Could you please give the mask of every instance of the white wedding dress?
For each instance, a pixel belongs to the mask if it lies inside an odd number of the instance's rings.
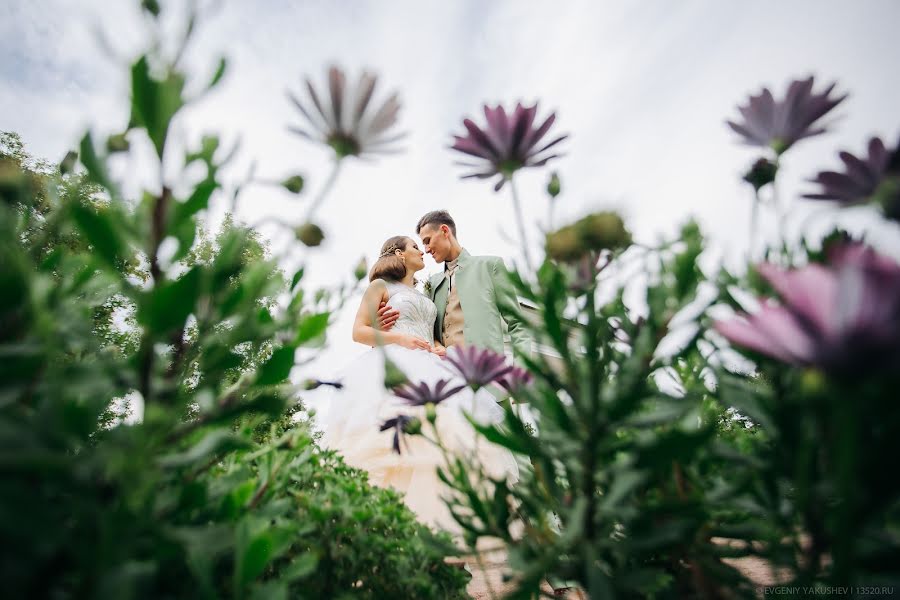
[[[400,455],[393,450],[394,429],[379,431],[380,425],[386,420],[401,414],[420,417],[424,433],[434,438],[426,419],[424,408],[410,406],[384,388],[385,356],[402,370],[412,383],[426,382],[431,386],[441,379],[450,379],[453,385],[462,385],[462,380],[443,359],[425,350],[411,350],[394,344],[367,351],[344,369],[343,388],[329,393],[329,409],[323,428],[322,444],[339,452],[348,464],[367,471],[371,482],[382,487],[390,487],[404,494],[405,502],[424,523],[458,534],[459,529],[442,500],[448,490],[437,474],[437,468],[445,462],[439,449],[420,435],[403,435]],[[475,458],[491,477],[516,481],[518,477],[517,463],[511,453],[477,435],[463,413],[468,413],[477,423],[501,423],[505,414],[492,394],[484,389],[475,394],[467,387],[437,406],[435,426],[443,443],[453,452]],[[392,331],[407,333],[432,343],[436,308],[432,301],[416,290],[399,283],[388,283],[389,305],[401,313]]]

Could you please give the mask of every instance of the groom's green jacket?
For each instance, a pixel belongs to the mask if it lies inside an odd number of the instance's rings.
[[[521,352],[530,354],[532,341],[523,324],[516,296],[509,281],[505,266],[499,257],[487,256],[472,256],[464,248],[458,259],[455,284],[463,315],[465,344],[489,349],[504,354],[503,332],[501,319],[506,323],[512,344]],[[437,308],[437,317],[435,321],[435,339],[440,340],[448,298],[449,286],[444,273],[437,273],[430,278],[431,290],[430,295]]]

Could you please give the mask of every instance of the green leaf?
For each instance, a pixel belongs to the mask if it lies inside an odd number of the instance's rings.
[[[148,12],[154,17],[158,17],[160,13],[160,6],[158,0],[142,0],[141,3],[142,8]]]
[[[89,180],[97,184],[110,191],[111,195],[115,195],[115,189],[110,179],[106,166],[105,161],[98,156],[89,131],[83,137],[80,144],[80,155],[82,164],[86,167]]]
[[[252,587],[250,595],[250,600],[288,600],[288,595],[289,589],[286,583],[279,581],[267,581],[260,584],[256,584]]]
[[[319,561],[318,556],[312,552],[307,552],[302,554],[281,571],[281,577],[283,581],[290,582],[305,578],[314,573]]]
[[[331,313],[325,312],[307,316],[302,319],[297,332],[294,342],[297,346],[310,345],[323,342],[329,319]]]
[[[252,445],[248,440],[225,429],[218,429],[209,432],[196,444],[184,452],[168,454],[159,459],[160,466],[169,467],[181,467],[207,460],[211,457],[222,453],[234,450],[247,448]]]
[[[607,511],[615,511],[622,500],[628,496],[646,481],[646,475],[640,472],[632,470],[627,470],[617,474],[608,492],[604,495],[602,505],[603,509]]]
[[[195,267],[173,282],[165,282],[145,295],[139,313],[141,320],[157,333],[165,333],[172,329],[183,326],[186,319],[193,311],[200,292],[201,272],[200,267]]]
[[[626,419],[627,424],[634,427],[653,427],[677,421],[680,418],[692,407],[692,404],[684,400],[678,399],[670,399],[661,397],[654,402],[649,410],[638,413]]]
[[[274,351],[271,357],[260,367],[257,379],[258,385],[269,385],[281,383],[287,378],[294,364],[295,346],[285,346]]]
[[[232,548],[234,541],[231,525],[223,524],[211,524],[206,526],[190,527],[180,527],[167,532],[184,546],[187,556],[187,563],[209,596],[214,595],[213,567],[217,559]]]
[[[740,413],[748,417],[765,431],[776,432],[777,430],[767,406],[771,393],[765,384],[720,370],[717,374],[718,384],[718,391],[723,403],[734,408]]]
[[[195,152],[191,152],[186,155],[185,162],[186,166],[198,160],[202,161],[208,165],[213,165],[213,157],[219,146],[220,142],[219,138],[214,135],[204,135],[201,141],[201,149]]]
[[[252,538],[244,548],[239,549],[236,572],[238,584],[242,588],[253,581],[263,573],[272,556],[272,539],[267,531],[263,531]]]
[[[73,151],[69,151],[61,162],[59,166],[59,170],[62,175],[70,174],[73,170],[77,161],[78,156],[77,152]]]
[[[523,424],[511,411],[506,411],[505,427],[501,429],[493,425],[482,425],[469,418],[474,428],[489,441],[506,448],[513,452],[531,456],[535,451],[536,440],[529,435]]]
[[[225,57],[221,57],[218,64],[217,68],[210,82],[207,87],[207,89],[212,89],[220,82],[226,71],[227,65],[227,61]]]
[[[643,467],[656,468],[668,468],[673,461],[690,462],[694,460],[697,452],[708,443],[715,433],[713,426],[693,431],[684,431],[675,429],[656,435],[651,439],[638,445],[641,447],[638,457],[638,465]]]
[[[304,276],[305,268],[301,266],[295,273],[292,278],[291,284],[290,291],[293,291]]]
[[[172,118],[184,104],[183,96],[184,78],[179,72],[170,71],[164,80],[158,80],[152,77],[147,57],[143,55],[132,67],[132,105],[131,124],[145,128],[156,149],[158,156],[162,157],[168,131]]]
[[[72,207],[72,215],[75,222],[81,232],[92,246],[96,254],[111,266],[115,268],[118,260],[124,256],[124,244],[117,231],[107,210],[95,210],[81,203],[74,203]]]
[[[253,478],[245,481],[235,487],[227,494],[223,500],[222,509],[226,517],[230,519],[235,519],[242,513],[258,487],[257,479]]]
[[[207,208],[212,193],[219,187],[217,182],[211,179],[207,179],[197,185],[197,186],[185,202],[176,204],[170,224],[170,229],[177,229],[188,219],[198,212]]]
[[[196,238],[197,230],[196,223],[191,219],[180,224],[179,227],[174,229],[173,233],[179,244],[178,249],[172,259],[173,263],[181,260],[190,250]]]

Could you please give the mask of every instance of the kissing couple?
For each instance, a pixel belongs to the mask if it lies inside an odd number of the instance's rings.
[[[505,322],[512,344],[525,353],[530,352],[531,339],[524,327],[503,261],[495,256],[472,256],[458,243],[456,223],[446,210],[429,212],[417,222],[416,235],[421,239],[422,247],[409,235],[388,238],[369,274],[369,285],[364,293],[353,326],[353,341],[374,347],[345,367],[342,390],[331,390],[329,414],[324,425],[323,444],[339,452],[347,463],[368,472],[371,483],[403,492],[405,502],[423,522],[458,535],[460,531],[441,497],[448,491],[436,472],[445,460],[440,450],[423,436],[401,436],[389,429],[379,431],[381,424],[400,417],[426,419],[424,401],[411,404],[384,386],[388,360],[402,371],[408,380],[437,394],[454,392],[450,398],[437,398],[434,426],[447,450],[476,460],[490,477],[517,481],[518,467],[512,453],[479,437],[467,417],[481,424],[501,423],[505,413],[487,387],[473,392],[444,360],[447,354],[474,347],[504,355],[503,326]],[[414,274],[423,269],[425,251],[445,268],[427,281],[425,294],[415,289]]]

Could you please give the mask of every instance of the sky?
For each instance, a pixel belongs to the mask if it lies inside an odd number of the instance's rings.
[[[385,238],[414,232],[415,221],[428,210],[448,208],[457,222],[461,242],[471,253],[500,255],[511,264],[522,260],[509,194],[481,181],[462,180],[449,145],[467,115],[481,121],[483,103],[539,102],[539,117],[556,112],[555,132],[572,134],[560,147],[566,155],[542,169],[517,174],[533,254],[540,254],[540,231],[547,226],[548,201],[544,189],[550,170],[559,171],[564,191],[556,200],[554,221],[558,226],[598,210],[620,210],[638,241],[653,243],[693,216],[712,239],[711,261],[736,262],[746,254],[752,194],[740,177],[759,153],[741,145],[723,121],[736,116],[736,106],[766,85],[780,96],[791,79],[816,75],[816,90],[833,81],[850,96],[834,113],[839,117],[831,133],[800,143],[784,157],[778,191],[787,213],[782,223],[793,236],[812,211],[825,215],[812,221],[819,232],[836,220],[855,232],[865,232],[900,256],[900,236],[863,209],[834,215],[827,206],[798,199],[818,170],[838,167],[837,150],[863,151],[870,136],[879,135],[892,147],[900,135],[900,82],[893,57],[900,56],[900,2],[893,0],[757,0],[752,3],[716,0],[555,0],[393,0],[262,0],[255,2],[200,2],[205,18],[185,56],[192,73],[191,90],[207,80],[219,56],[227,56],[229,67],[220,88],[191,105],[172,126],[177,143],[195,143],[204,132],[218,132],[226,146],[240,142],[239,151],[223,178],[233,186],[255,165],[256,178],[276,181],[295,172],[305,175],[307,188],[299,198],[270,185],[248,185],[237,208],[238,218],[252,224],[273,216],[296,224],[328,175],[330,151],[291,134],[286,127],[303,123],[285,91],[300,91],[304,76],[323,86],[328,65],[341,64],[353,79],[364,67],[379,75],[377,99],[396,89],[403,103],[399,129],[409,132],[402,154],[365,162],[349,160],[316,219],[328,235],[321,248],[305,251],[276,226],[261,227],[276,253],[287,251],[286,270],[305,262],[310,287],[346,281],[361,256],[372,262]],[[89,127],[102,135],[122,130],[128,119],[127,65],[147,39],[137,2],[93,0],[5,0],[0,7],[0,129],[19,132],[32,154],[59,161]],[[350,340],[354,300],[330,328],[330,346],[316,368],[325,376],[365,349]],[[113,165],[133,192],[153,182],[154,169],[146,151]],[[172,32],[182,24],[187,2],[164,2]],[[778,224],[777,213],[766,207],[762,215],[762,234],[774,237]],[[209,223],[220,222],[228,202],[223,196],[213,200]],[[427,259],[426,273],[441,268]]]

